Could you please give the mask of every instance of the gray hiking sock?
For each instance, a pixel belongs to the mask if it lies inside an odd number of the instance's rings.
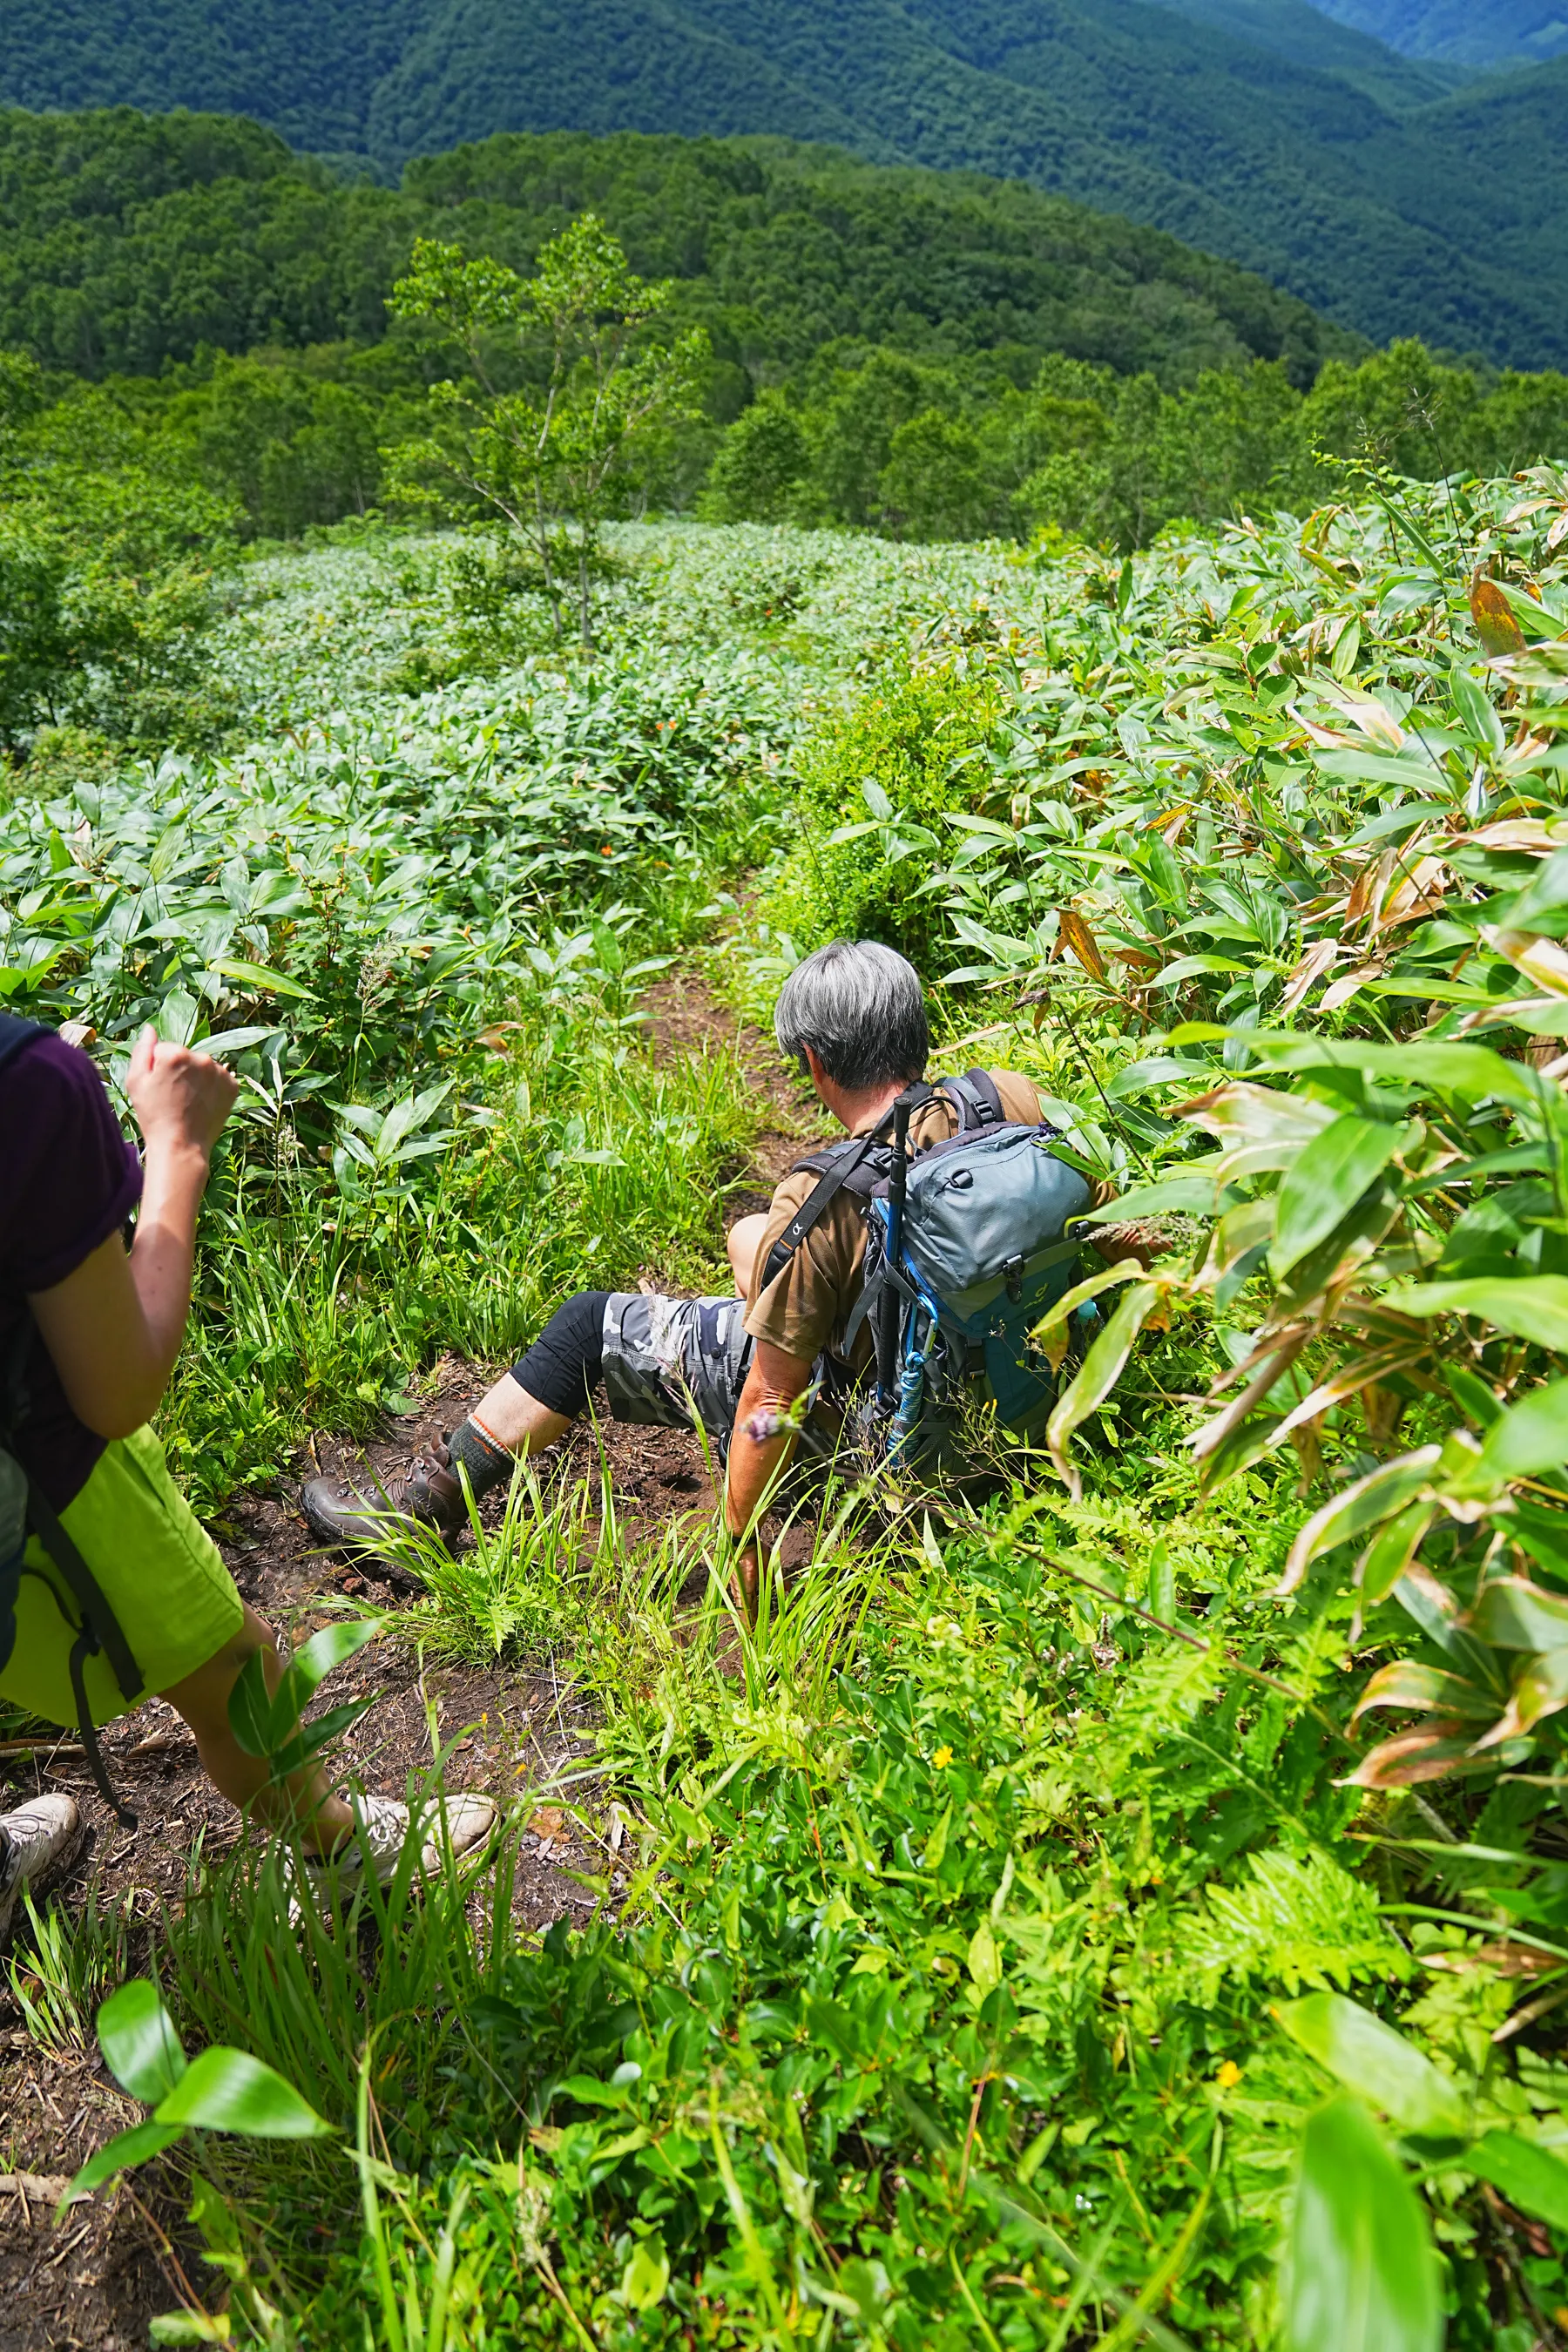
[[[449,1465],[454,1475],[460,1467],[466,1470],[476,1500],[495,1486],[510,1481],[514,1465],[514,1455],[499,1445],[469,1417],[446,1439]]]

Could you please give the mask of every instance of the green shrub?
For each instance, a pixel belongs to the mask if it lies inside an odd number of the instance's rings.
[[[875,937],[897,947],[923,970],[946,929],[930,887],[952,845],[943,813],[974,804],[978,777],[991,772],[973,759],[991,740],[996,709],[995,688],[987,678],[967,676],[954,666],[921,666],[905,657],[889,664],[853,709],[833,711],[802,750],[790,840],[766,895],[765,918],[805,952],[834,937]]]
[[[752,520],[776,522],[786,519],[795,508],[810,460],[800,421],[780,395],[765,394],[735,421],[718,446],[703,505],[720,521]]]

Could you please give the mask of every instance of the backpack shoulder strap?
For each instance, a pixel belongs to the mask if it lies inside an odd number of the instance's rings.
[[[844,1187],[866,1160],[878,1139],[874,1133],[807,1157],[795,1164],[796,1169],[818,1173],[818,1181],[782,1234],[774,1242],[764,1265],[760,1286],[765,1288],[776,1278]]]
[[[944,1077],[937,1083],[959,1108],[963,1131],[984,1131],[1008,1123],[1000,1094],[989,1072],[977,1066],[957,1077]]]
[[[867,1179],[886,1172],[887,1130],[893,1119],[892,1108],[875,1129],[798,1160],[794,1168],[817,1173],[820,1181],[770,1251],[763,1271],[762,1286],[766,1288],[779,1275],[842,1190],[865,1194],[872,1189]],[[938,1089],[922,1080],[914,1082],[901,1098],[918,1108],[931,1098]]]

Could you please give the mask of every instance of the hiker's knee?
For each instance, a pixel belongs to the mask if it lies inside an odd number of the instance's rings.
[[[728,1233],[726,1245],[737,1294],[749,1301],[757,1253],[768,1221],[764,1213],[754,1213],[740,1218]]]
[[[249,1605],[245,1603],[244,1617],[238,1628],[202,1666],[160,1694],[200,1736],[205,1729],[226,1727],[228,1700],[237,1676],[248,1658],[258,1651],[269,1654],[269,1685],[280,1670],[275,1633]]]
[[[552,1412],[571,1421],[584,1411],[602,1373],[605,1309],[611,1294],[606,1291],[582,1291],[559,1307],[531,1348],[511,1369],[511,1377],[530,1396]]]

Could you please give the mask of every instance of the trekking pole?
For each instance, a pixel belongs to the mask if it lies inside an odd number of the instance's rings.
[[[910,1107],[906,1097],[900,1097],[894,1107],[893,1161],[889,1179],[889,1261],[896,1269],[901,1254],[902,1231],[907,1194],[907,1144]]]
[[[882,1404],[889,1412],[897,1407],[900,1386],[899,1342],[900,1318],[899,1295],[894,1280],[887,1279],[878,1300],[875,1333],[879,1391]],[[886,1257],[888,1276],[896,1277],[900,1258],[907,1187],[907,1146],[910,1105],[902,1096],[894,1106],[893,1160],[889,1183]]]

